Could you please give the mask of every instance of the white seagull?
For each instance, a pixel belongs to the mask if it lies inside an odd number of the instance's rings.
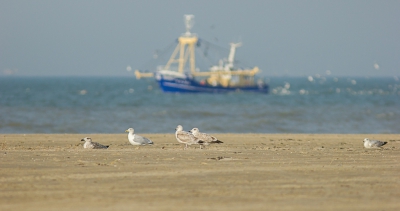
[[[363,142],[364,143],[364,147],[367,148],[379,148],[388,143],[386,142],[384,142],[376,140],[370,140],[367,138],[365,138]]]
[[[84,145],[82,146],[86,149],[106,149],[110,146],[105,146],[96,142],[92,142],[92,139],[90,137],[86,137],[82,139],[81,140],[81,141],[85,141]]]
[[[197,144],[202,144],[203,142],[204,141],[197,139],[199,138],[194,137],[194,135],[193,134],[189,132],[183,131],[183,127],[180,125],[179,124],[176,128],[176,132],[175,135],[178,142],[185,144],[185,148],[183,149],[187,149],[188,147],[188,145]]]
[[[200,147],[202,145],[208,145],[214,143],[223,143],[223,142],[218,140],[217,138],[206,133],[201,133],[198,128],[193,128],[193,129],[188,132],[190,132],[197,138],[203,141],[203,143],[200,143]]]
[[[128,137],[129,142],[133,145],[153,145],[153,142],[150,140],[146,138],[136,134],[134,134],[134,129],[132,128],[130,128],[125,131],[125,132],[129,132]]]

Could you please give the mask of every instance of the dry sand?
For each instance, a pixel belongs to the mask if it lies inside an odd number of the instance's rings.
[[[364,210],[400,210],[400,135],[374,134],[375,135],[295,134],[213,134],[225,143],[210,146],[202,150],[197,146],[192,146],[187,150],[183,150],[183,146],[176,141],[173,134],[141,134],[156,142],[153,146],[133,146],[128,143],[127,134],[91,134],[93,141],[111,146],[105,150],[84,150],[80,141],[85,135],[68,134],[58,135],[53,134],[13,135],[1,134],[0,142],[0,210],[192,210]],[[389,142],[381,149],[364,149],[362,142],[365,137]]]

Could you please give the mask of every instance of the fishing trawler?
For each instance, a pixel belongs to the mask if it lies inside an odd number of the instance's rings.
[[[248,91],[253,92],[268,93],[269,86],[263,80],[255,78],[256,74],[260,72],[259,68],[255,67],[251,69],[242,69],[234,67],[234,61],[236,48],[241,46],[241,43],[231,43],[229,55],[227,60],[220,60],[218,65],[213,66],[207,71],[199,71],[199,68],[196,68],[195,48],[199,43],[199,37],[190,31],[193,26],[193,15],[185,15],[184,19],[187,31],[178,38],[178,44],[172,54],[166,65],[160,67],[154,72],[142,72],[136,69],[135,74],[137,79],[145,77],[155,77],[161,89],[165,92],[180,92],[203,93],[223,93],[235,91]]]

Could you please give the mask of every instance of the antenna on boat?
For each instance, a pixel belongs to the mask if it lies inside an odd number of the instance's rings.
[[[187,36],[191,36],[191,32],[190,31],[194,24],[194,15],[190,14],[186,14],[185,16],[184,14],[184,20],[186,28],[186,32],[185,35]]]
[[[236,48],[241,46],[243,44],[239,42],[240,43],[230,43],[231,46],[229,55],[228,60],[228,64],[229,68],[233,68],[234,64],[234,60]]]

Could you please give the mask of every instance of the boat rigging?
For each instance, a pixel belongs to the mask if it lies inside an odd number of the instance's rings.
[[[196,66],[195,47],[200,44],[197,34],[191,32],[193,24],[194,15],[185,15],[184,20],[186,28],[186,32],[181,35],[178,39],[178,43],[168,61],[165,65],[160,67],[154,72],[142,72],[136,69],[135,74],[137,79],[144,77],[155,77],[162,90],[166,92],[210,92],[217,93],[233,91],[249,91],[267,93],[269,86],[260,79],[255,82],[255,75],[260,72],[258,66],[251,69],[242,69],[234,67],[236,48],[241,46],[243,43],[230,43],[230,51],[227,61],[220,60],[218,65],[214,65],[207,71],[200,71]]]

